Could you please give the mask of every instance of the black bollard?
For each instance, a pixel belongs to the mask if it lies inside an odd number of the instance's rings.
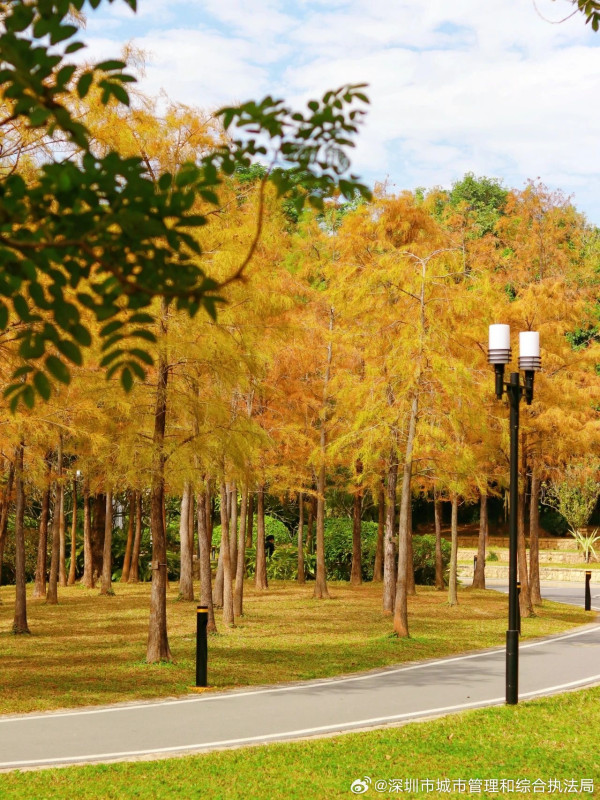
[[[208,606],[197,606],[197,631],[196,654],[196,687],[207,687],[207,636]]]
[[[521,636],[521,622],[520,601],[521,585],[520,581],[517,581],[517,598],[518,620],[518,632]]]
[[[473,562],[474,576],[477,568],[477,555],[474,555],[473,560]]]
[[[591,570],[587,570],[585,573],[585,610],[590,612],[591,608],[591,588],[590,584],[591,580]]]

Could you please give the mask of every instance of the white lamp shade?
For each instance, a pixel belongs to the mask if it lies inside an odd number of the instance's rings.
[[[539,332],[528,331],[519,333],[519,357],[528,359],[540,357],[540,351]]]
[[[506,324],[493,324],[489,326],[489,350],[510,350],[510,326]]]

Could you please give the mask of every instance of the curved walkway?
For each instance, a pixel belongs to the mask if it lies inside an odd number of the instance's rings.
[[[201,695],[175,700],[0,718],[0,769],[8,769],[120,760],[146,756],[176,754],[321,735],[412,720],[504,703],[505,648],[420,663],[350,677],[298,683],[291,685]],[[600,625],[594,624],[573,632],[523,644],[520,648],[520,699],[546,695],[600,682]]]

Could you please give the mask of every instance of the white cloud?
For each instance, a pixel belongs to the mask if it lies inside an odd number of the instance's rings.
[[[446,184],[470,170],[503,178],[508,185],[522,186],[527,178],[539,176],[548,183],[576,193],[576,200],[600,223],[600,159],[598,144],[600,137],[600,34],[592,34],[580,14],[559,26],[544,21],[536,11],[554,20],[573,10],[570,1],[530,0],[426,0],[256,0],[250,5],[239,0],[206,0],[200,4],[175,0],[140,0],[140,16],[137,21],[117,3],[105,17],[111,27],[89,26],[94,51],[103,49],[102,56],[118,52],[118,41],[135,37],[138,44],[151,53],[144,88],[154,93],[163,87],[172,99],[210,107],[272,92],[298,103],[346,82],[369,82],[372,107],[355,153],[354,168],[373,180],[388,177],[399,187]]]

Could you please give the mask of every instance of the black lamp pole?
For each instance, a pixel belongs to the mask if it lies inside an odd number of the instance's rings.
[[[504,383],[504,366],[510,362],[511,352],[507,341],[494,341],[490,330],[489,362],[494,365],[496,398],[501,399],[505,391],[509,401],[510,411],[510,438],[509,541],[509,602],[508,629],[506,635],[506,704],[518,704],[519,617],[519,602],[517,582],[517,541],[518,527],[517,517],[519,474],[519,407],[523,395],[528,405],[532,403],[534,375],[540,367],[539,355],[529,353],[519,359],[519,366],[525,370],[525,383],[521,385],[519,372],[512,372],[508,383]],[[504,332],[505,337],[510,335],[509,330]],[[493,326],[497,328],[508,328],[508,326]],[[504,348],[497,348],[499,342]]]

